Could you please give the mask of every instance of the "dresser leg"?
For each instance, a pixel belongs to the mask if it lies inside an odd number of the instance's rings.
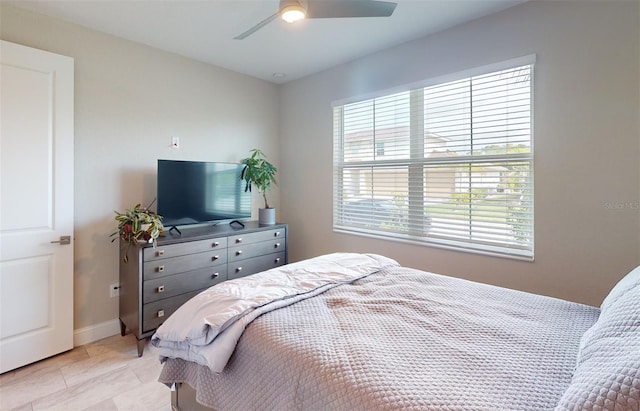
[[[136,341],[138,342],[137,343],[138,357],[142,357],[143,356],[144,348],[148,339],[144,338]]]
[[[119,319],[120,323],[120,326],[121,336],[125,336],[126,331],[126,327],[124,323],[123,323],[121,319]]]

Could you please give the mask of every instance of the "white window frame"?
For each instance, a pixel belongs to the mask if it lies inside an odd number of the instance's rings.
[[[533,167],[534,159],[533,136],[533,102],[535,54],[432,79],[418,83],[357,98],[334,102],[334,172],[333,228],[335,232],[346,233],[409,243],[532,261],[534,257]],[[529,83],[530,97],[529,119],[530,123],[530,152],[487,155],[475,155],[426,159],[424,153],[424,88],[510,69],[522,66],[531,66]],[[520,243],[492,241],[474,241],[471,227],[468,239],[438,234],[430,234],[427,225],[431,224],[431,217],[423,218],[425,207],[424,169],[431,166],[469,164],[470,174],[474,164],[504,164],[505,161],[528,167],[527,180],[527,205],[524,222],[526,229],[526,243]],[[347,153],[349,149],[344,143],[344,108],[350,104],[393,95],[402,92],[409,92],[411,117],[410,124],[410,157],[394,160],[392,155],[369,161],[350,162]],[[350,169],[353,173],[354,167],[364,170],[379,169],[383,167],[406,167],[408,194],[406,201],[406,211],[409,222],[408,228],[400,230],[379,228],[374,224],[353,224],[347,216],[343,175],[345,169]],[[371,211],[369,215],[361,218],[370,218],[370,223],[376,223],[376,211]],[[469,220],[470,228],[473,223],[472,211]],[[377,146],[374,142],[373,151],[377,152]],[[469,207],[473,207],[470,200]]]

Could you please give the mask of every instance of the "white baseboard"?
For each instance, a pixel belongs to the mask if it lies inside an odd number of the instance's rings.
[[[118,319],[108,321],[74,330],[74,347],[83,345],[118,334],[120,334],[120,323]]]

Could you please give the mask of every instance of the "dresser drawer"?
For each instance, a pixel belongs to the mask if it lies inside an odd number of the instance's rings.
[[[144,261],[146,262],[189,254],[199,253],[211,250],[223,249],[227,247],[227,237],[221,237],[212,239],[184,242],[184,243],[164,245],[159,245],[155,248],[144,248]]]
[[[227,279],[227,265],[218,265],[213,267],[157,278],[150,280],[144,281],[143,288],[143,302],[148,303],[186,293],[186,292],[202,290],[210,287]]]
[[[220,265],[226,264],[227,260],[227,249],[218,250],[193,254],[189,254],[177,257],[163,259],[159,259],[149,262],[144,262],[144,279],[146,280],[194,270],[204,268],[211,268]]]
[[[285,238],[285,232],[283,227],[276,229],[265,231],[230,236],[228,238],[228,246],[237,246],[245,244],[249,244],[259,242],[275,239],[281,238]]]
[[[143,305],[142,322],[142,332],[152,331],[158,327],[173,313],[183,304],[191,298],[198,294],[201,291],[195,291],[187,293]]]
[[[261,256],[228,263],[228,279],[240,278],[252,274],[263,271],[286,264],[286,252],[280,252]]]
[[[228,249],[228,262],[232,262],[267,254],[275,253],[286,249],[286,241],[285,237],[280,239],[272,240],[252,244],[230,247]]]

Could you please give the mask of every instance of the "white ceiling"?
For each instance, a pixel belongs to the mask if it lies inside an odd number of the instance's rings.
[[[127,39],[276,83],[285,83],[387,48],[520,4],[527,0],[394,0],[398,4],[392,16],[384,18],[313,19],[289,24],[277,19],[244,40],[232,39],[278,10],[279,0],[32,0],[1,0],[5,3],[64,20]],[[283,77],[276,77],[273,73],[284,73]]]

